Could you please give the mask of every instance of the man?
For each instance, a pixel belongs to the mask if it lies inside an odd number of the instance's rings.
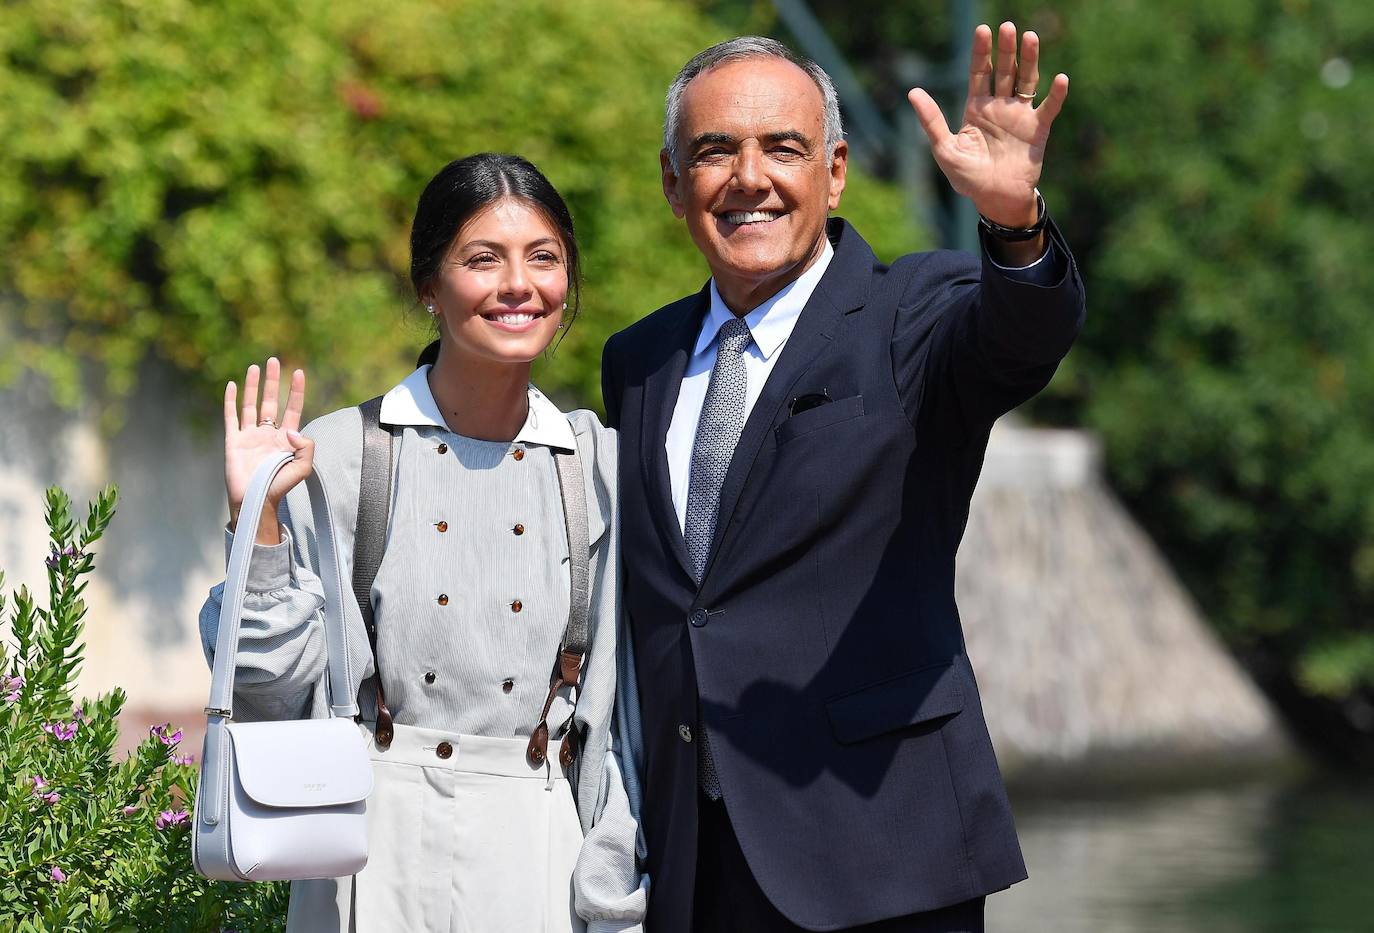
[[[603,386],[610,424],[619,427],[624,590],[642,711],[645,832],[653,890],[647,927],[657,933],[820,930],[958,931],[983,929],[983,897],[1026,876],[952,597],[955,555],[993,421],[1044,387],[1082,325],[1083,295],[1077,272],[1035,189],[1051,123],[1067,96],[1068,78],[1060,74],[1036,108],[1038,39],[1027,32],[1017,61],[1016,28],[1008,22],[1000,27],[994,68],[992,30],[978,27],[963,129],[953,136],[932,99],[918,88],[910,96],[944,174],[982,213],[982,259],[949,251],[911,255],[883,267],[850,224],[828,217],[844,191],[847,155],[833,88],[822,70],[772,40],[745,37],[708,49],[689,62],[669,92],[662,163],[664,194],[707,261],[713,278],[701,292],[668,305],[610,339],[604,355]]]

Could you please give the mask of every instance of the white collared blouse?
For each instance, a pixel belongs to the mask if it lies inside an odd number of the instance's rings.
[[[527,422],[511,443],[484,441],[457,435],[447,427],[428,387],[428,366],[422,366],[384,396],[380,421],[396,430],[391,504],[385,553],[371,592],[378,635],[377,656],[388,706],[397,723],[496,737],[527,737],[536,726],[569,613],[568,546],[553,450],[577,450],[583,465],[591,547],[591,640],[575,717],[587,730],[577,786],[577,806],[585,837],[574,880],[576,910],[596,933],[640,928],[648,886],[636,867],[636,825],[611,730],[616,689],[617,547],[614,434],[586,410],[566,415],[531,385]],[[236,680],[235,708],[249,718],[276,719],[325,714],[322,600],[309,503],[302,485],[288,494],[282,510],[283,542],[275,547],[256,546],[249,571]],[[362,442],[360,411],[349,407],[319,418],[303,430],[316,441],[315,467],[329,491],[341,568],[351,578]],[[357,606],[347,600],[349,647],[360,682],[351,686],[366,717],[375,716],[372,655]],[[199,624],[208,658],[215,643],[223,585],[212,590]],[[566,719],[571,706],[565,690],[547,717],[552,731]]]

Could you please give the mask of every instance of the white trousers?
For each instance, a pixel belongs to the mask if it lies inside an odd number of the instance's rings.
[[[527,739],[461,735],[397,724],[392,745],[383,751],[368,737],[376,784],[368,802],[369,859],[365,870],[349,878],[293,882],[287,926],[288,933],[582,933],[586,926],[573,909],[571,878],[583,838],[570,785],[556,763],[558,743],[550,741],[552,764],[534,769],[525,758]]]

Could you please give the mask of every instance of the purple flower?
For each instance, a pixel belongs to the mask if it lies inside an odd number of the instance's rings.
[[[182,740],[183,734],[181,729],[169,734],[170,724],[163,724],[165,725],[155,726],[150,729],[150,735],[156,738],[166,746],[175,746]]]
[[[195,757],[193,754],[181,755],[174,755],[170,758],[174,764],[181,765],[192,765],[195,761]]]
[[[86,721],[87,717],[84,709],[77,708],[72,711],[72,719],[73,723],[81,723]]]
[[[8,675],[4,675],[0,680],[0,692],[6,692],[5,698],[6,702],[14,702],[18,700],[20,696],[20,692],[25,684],[25,679],[20,675],[16,675],[12,677]]]
[[[44,793],[43,790],[48,787],[48,783],[39,776],[35,775],[30,778],[34,786],[32,793],[34,797],[50,805],[56,804],[61,799],[59,793],[55,791]]]
[[[155,819],[155,825],[157,829],[163,830],[177,826],[186,822],[188,818],[188,812],[185,810],[163,810]]]
[[[61,722],[51,723],[46,723],[41,726],[42,731],[46,732],[53,736],[60,741],[70,741],[76,736],[79,726],[79,721],[72,721],[69,725]]]
[[[51,871],[51,877],[53,881],[61,883],[67,881],[67,876],[60,868],[55,866]]]
[[[62,558],[68,558],[75,559],[83,556],[81,551],[74,545],[70,545],[60,550],[54,549],[46,560],[45,564],[50,570],[57,571],[60,567]]]
[[[122,812],[124,816],[132,816],[139,808],[135,805],[127,805],[122,808]]]

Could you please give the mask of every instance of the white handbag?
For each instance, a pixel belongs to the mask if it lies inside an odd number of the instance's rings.
[[[296,880],[343,877],[357,873],[367,864],[366,802],[374,781],[364,733],[353,720],[359,711],[348,687],[354,683],[344,636],[343,588],[326,490],[316,471],[305,480],[311,506],[325,600],[324,611],[331,713],[327,719],[233,723],[233,689],[242,609],[255,536],[245,527],[234,537],[222,600],[192,836],[194,868],[206,878],[234,881]],[[241,515],[260,516],[272,478],[293,456],[285,452],[258,467],[245,497]]]

